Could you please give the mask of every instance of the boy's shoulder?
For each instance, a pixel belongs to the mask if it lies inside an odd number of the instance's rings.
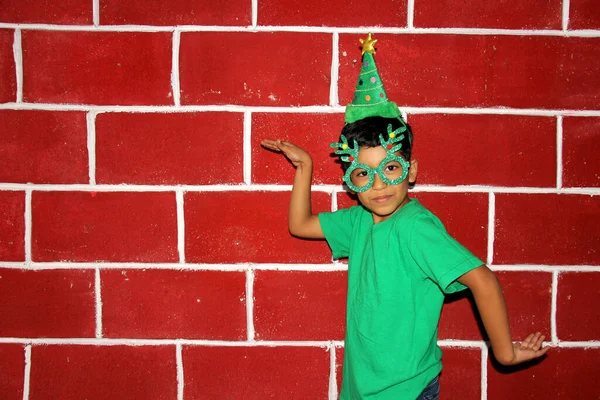
[[[418,199],[412,198],[410,202],[404,207],[401,224],[405,227],[409,227],[414,229],[426,227],[435,227],[445,229],[440,219],[431,211],[420,203]]]

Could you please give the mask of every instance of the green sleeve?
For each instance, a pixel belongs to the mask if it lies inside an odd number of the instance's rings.
[[[442,223],[433,215],[424,215],[417,218],[411,236],[410,249],[412,256],[422,271],[438,285],[446,293],[454,293],[467,288],[456,280],[469,271],[485,264],[447,233]]]
[[[352,228],[354,219],[353,216],[356,207],[350,207],[352,208],[343,209],[333,212],[323,212],[318,214],[319,221],[326,240],[331,248],[333,257],[335,259],[348,257],[349,252]]]

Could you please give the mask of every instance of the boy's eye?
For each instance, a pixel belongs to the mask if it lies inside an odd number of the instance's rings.
[[[368,175],[366,171],[360,171],[355,175],[358,177],[366,177]]]
[[[396,165],[390,164],[387,164],[385,170],[388,171],[393,171],[397,169],[398,168],[400,168]]]

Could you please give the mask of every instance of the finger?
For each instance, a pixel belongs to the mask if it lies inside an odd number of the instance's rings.
[[[534,334],[529,334],[521,343],[521,345],[525,347],[530,347],[533,339],[534,338]]]
[[[535,350],[539,350],[542,347],[545,337],[544,335],[540,335],[537,339],[533,346],[534,351]]]
[[[541,357],[542,356],[547,353],[550,349],[550,347],[545,347],[541,349],[536,351],[535,354],[535,358]]]
[[[280,145],[287,147],[295,147],[295,145],[288,141],[284,141],[280,140]]]
[[[542,333],[537,331],[531,340],[531,342],[529,345],[530,348],[534,349],[540,348],[542,344],[542,342],[540,342],[540,337],[542,337]],[[539,345],[538,343],[539,341]]]
[[[261,145],[271,150],[277,151],[281,151],[278,141],[274,140],[270,140],[266,139],[261,142]]]

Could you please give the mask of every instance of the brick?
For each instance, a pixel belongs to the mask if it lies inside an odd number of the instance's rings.
[[[24,239],[25,235],[25,193],[17,191],[0,191],[0,260],[5,261],[24,261],[25,257]]]
[[[178,261],[177,248],[177,230],[176,201],[174,193],[114,192],[34,192],[32,196],[32,257],[34,261],[71,261],[90,262],[94,261],[169,262]]]
[[[514,115],[466,115],[426,114],[409,116],[409,120],[415,136],[413,151],[415,159],[419,161],[418,183],[426,184],[453,185],[476,185],[556,187],[556,119],[552,118]]]
[[[578,118],[565,118],[563,121],[563,187],[600,187],[600,161],[595,150],[599,148],[600,144],[600,118]]]
[[[550,341],[550,327],[552,279],[551,273],[543,272],[503,271],[497,271],[495,273],[502,287],[507,307],[513,341],[523,341],[528,335],[540,331]]]
[[[600,9],[597,2],[594,0],[570,0],[569,7],[569,20],[568,27],[570,30],[575,29],[600,29]]]
[[[414,26],[421,28],[444,28],[448,27],[465,28],[525,29],[562,29],[562,0],[534,0],[526,2],[521,2],[517,0],[466,2],[455,0],[419,0],[415,2],[414,17]]]
[[[183,32],[181,36],[180,49],[180,83],[182,104],[233,104],[255,106],[294,106],[325,105],[329,103],[331,59],[331,35],[319,33],[271,32]]]
[[[600,69],[600,38],[552,37],[540,36],[438,35],[383,35],[377,35],[379,49],[376,58],[380,75],[385,83],[388,96],[401,106],[498,107],[561,109],[597,109],[600,82],[596,79]],[[352,98],[360,66],[360,54],[357,49],[359,36],[350,34],[340,35],[339,99],[342,105],[348,104]]]
[[[13,46],[14,30],[0,29],[0,103],[12,102],[16,102],[16,70],[13,52]]]
[[[203,398],[212,399],[222,398],[225,392],[230,399],[245,399],[249,400],[270,398],[289,399],[326,399],[328,395],[328,388],[330,356],[326,348],[306,347],[183,347],[183,364],[185,368],[185,397],[197,399]]]
[[[246,340],[246,319],[245,274],[241,272],[151,270],[108,270],[101,273],[102,286],[103,324],[103,336],[118,338],[178,338],[224,340]]]
[[[118,399],[175,399],[177,395],[176,346],[122,346],[50,345],[50,346],[32,346],[31,365],[30,400],[55,399],[77,399],[98,400],[110,398]]]
[[[95,337],[95,304],[94,271],[90,270],[30,270],[0,269],[0,313],[2,317],[0,321],[0,337]]]
[[[600,197],[583,195],[545,194],[496,194],[494,257],[494,264],[596,265],[600,263],[600,226],[597,222],[600,215]]]
[[[202,192],[200,193],[186,193],[184,200],[185,228],[185,247],[186,261],[201,263],[236,263],[245,262],[266,263],[270,262],[285,263],[327,263],[331,261],[331,253],[324,240],[308,240],[292,237],[288,230],[288,216],[289,192]],[[330,197],[325,193],[312,193],[313,213],[330,210]]]
[[[440,318],[438,329],[438,338],[441,340],[481,340],[486,337],[485,331],[480,318],[471,292],[468,289],[460,293],[446,296]]]
[[[507,307],[513,341],[519,341],[525,339],[528,335],[539,331],[550,340],[551,288],[552,282],[551,273],[539,272],[496,271],[495,273],[502,287]],[[471,293],[466,292],[454,296],[448,297],[443,309],[439,327],[439,339],[470,340],[488,340]]]
[[[2,396],[3,400],[22,400],[23,396],[24,374],[25,362],[24,349],[22,345],[14,344],[0,344],[0,393]]]
[[[257,340],[343,340],[345,329],[345,309],[347,278],[347,273],[341,272],[256,271],[254,283],[254,323]]]
[[[123,183],[152,184],[243,184],[243,115],[238,113],[209,112],[205,113],[117,113],[98,114],[96,121],[96,179],[98,183],[118,184]]]
[[[253,113],[252,118],[252,182],[266,184],[293,184],[295,170],[283,155],[262,148],[260,144],[263,139],[282,139],[290,141],[307,151],[313,159],[313,184],[341,184],[343,172],[336,156],[328,144],[338,140],[343,124],[343,114],[327,114]]]
[[[443,356],[442,360],[443,368],[440,380],[441,390],[441,398],[451,400],[475,400],[481,399],[481,350],[477,349],[448,347],[442,347]]]
[[[558,277],[557,304],[556,318],[557,322],[557,335],[559,340],[576,341],[600,340],[600,313],[596,304],[597,299],[600,294],[600,273],[586,272],[584,273],[561,273]]]
[[[423,206],[424,206],[437,216],[443,223],[448,233],[484,262],[486,261],[487,249],[488,195],[483,193],[445,193],[423,192],[415,192],[410,195],[419,200]]]
[[[93,23],[92,6],[87,0],[46,1],[42,2],[34,0],[3,0],[0,12],[0,21],[11,23],[37,23],[67,25],[90,25]]]
[[[279,1],[275,0],[266,0],[258,2],[258,25],[279,26],[324,26],[343,27],[372,26],[405,27],[407,23],[407,1],[384,0],[377,3],[377,7],[369,7],[359,2],[347,2],[340,0],[321,2],[317,0],[310,0],[306,1],[296,0]]]
[[[585,349],[581,348],[553,348],[541,362],[535,363],[529,368],[496,368],[488,364],[488,390],[487,399],[496,400],[514,398],[517,388],[519,393],[518,398],[523,400],[530,399],[591,399],[600,397],[600,389],[594,383],[597,378],[597,372],[600,368],[600,350],[596,348]]]
[[[100,22],[104,25],[193,25],[246,26],[251,25],[251,4],[246,0],[238,0],[223,2],[200,2],[192,0],[183,0],[171,1],[165,0],[148,3],[134,3],[123,0],[100,0],[101,14]]]
[[[106,105],[173,105],[173,98],[171,86],[172,42],[172,34],[167,32],[81,32],[32,30],[22,32],[23,64],[24,85],[23,90],[23,99],[27,102],[90,104]]]
[[[89,183],[86,117],[84,113],[72,112],[56,112],[25,110],[0,110],[0,141],[5,145],[0,148],[0,182],[35,183]]]

